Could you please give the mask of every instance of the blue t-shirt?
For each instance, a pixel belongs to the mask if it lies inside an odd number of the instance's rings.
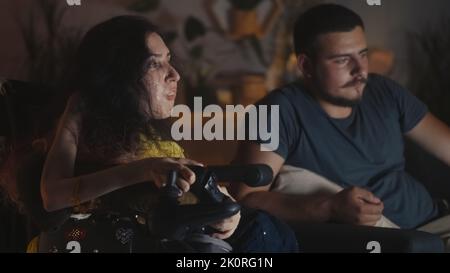
[[[409,92],[391,80],[371,73],[360,103],[353,107],[352,115],[344,119],[334,119],[328,116],[318,103],[305,89],[300,83],[294,83],[272,92],[257,105],[280,105],[279,135],[280,142],[276,152],[285,159],[286,164],[308,169],[329,179],[344,187],[356,186],[365,188],[373,193],[383,201],[385,206],[383,214],[402,228],[414,228],[426,222],[437,215],[437,209],[425,187],[414,178],[405,172],[403,135],[415,127],[427,113],[427,107]]]

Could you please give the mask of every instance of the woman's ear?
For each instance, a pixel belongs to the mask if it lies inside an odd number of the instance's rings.
[[[312,76],[312,72],[313,72],[311,60],[307,55],[303,54],[299,54],[297,57],[297,61],[298,67],[302,74],[304,78],[311,78]]]

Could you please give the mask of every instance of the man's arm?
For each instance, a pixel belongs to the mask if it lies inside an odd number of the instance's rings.
[[[253,188],[249,187],[242,183],[231,183],[231,193],[241,203],[249,207],[263,210],[283,220],[292,224],[303,222],[326,222],[332,220],[339,222],[367,225],[374,225],[380,219],[383,206],[380,200],[375,197],[369,192],[363,189],[357,188],[352,188],[346,189],[335,195],[305,196],[294,195],[274,192],[269,191],[270,185],[263,187]],[[260,145],[248,142],[245,142],[240,145],[239,152],[234,163],[241,164],[265,164],[271,167],[275,177],[284,163],[285,160],[279,155],[273,152],[264,152],[260,151]],[[301,181],[296,181],[296,183],[301,183]]]
[[[443,162],[450,166],[450,128],[444,123],[438,119],[429,112],[411,131],[406,134],[406,136],[415,142],[420,146]]]

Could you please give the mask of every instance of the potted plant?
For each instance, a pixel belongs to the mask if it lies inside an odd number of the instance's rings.
[[[26,16],[26,20],[17,17],[18,22],[27,52],[28,57],[26,65],[28,76],[27,80],[32,82],[55,86],[57,86],[64,81],[67,66],[75,55],[76,49],[82,37],[82,31],[79,29],[69,28],[63,25],[63,18],[68,7],[57,1],[44,0],[40,1],[36,1],[31,8],[29,16]],[[42,26],[37,24],[40,18],[44,18]],[[45,32],[41,31],[43,27]]]

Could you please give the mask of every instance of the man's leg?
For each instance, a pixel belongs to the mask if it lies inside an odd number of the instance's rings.
[[[241,209],[241,220],[237,229],[233,235],[228,239],[226,241],[232,245],[234,252],[243,253],[278,253],[299,252],[298,245],[294,231],[285,223],[265,212],[244,207]]]

